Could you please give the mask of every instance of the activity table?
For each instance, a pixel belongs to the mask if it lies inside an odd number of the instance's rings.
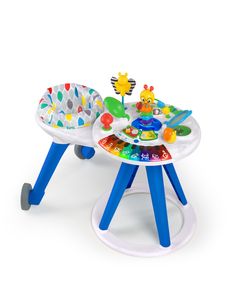
[[[92,222],[95,232],[101,240],[111,247],[117,250],[131,255],[148,256],[153,256],[168,253],[180,247],[190,239],[193,233],[196,221],[195,215],[192,207],[187,200],[174,167],[174,162],[184,158],[193,152],[199,144],[201,135],[200,128],[197,122],[192,116],[188,116],[181,124],[176,126],[177,138],[176,142],[172,144],[167,143],[162,137],[163,130],[167,125],[171,126],[171,121],[174,117],[177,123],[180,119],[182,110],[178,109],[178,113],[174,114],[170,113],[169,120],[163,113],[153,117],[162,124],[158,131],[146,132],[136,125],[135,121],[140,118],[135,103],[127,103],[125,110],[129,117],[115,118],[110,130],[104,129],[101,118],[106,111],[95,121],[93,128],[93,137],[95,142],[101,151],[109,157],[121,162],[120,168],[109,197],[105,196],[98,201],[95,206],[92,215]],[[131,194],[141,192],[132,188],[133,181],[140,166],[144,166],[146,171],[159,240],[156,245],[146,246],[132,244],[124,241],[113,235],[109,228],[114,215],[119,204],[125,192]],[[180,209],[183,216],[183,225],[180,232],[172,239],[170,237],[166,204],[166,198],[173,203]],[[172,195],[166,195],[163,179],[163,168],[166,173],[172,185],[177,198]]]

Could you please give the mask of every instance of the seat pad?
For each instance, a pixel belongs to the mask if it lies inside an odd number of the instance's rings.
[[[104,107],[103,103],[102,98],[98,92],[91,88],[81,85],[73,83],[68,83],[48,88],[41,99],[38,106],[37,115],[43,123],[54,128],[75,129],[92,125],[98,116],[104,111]]]

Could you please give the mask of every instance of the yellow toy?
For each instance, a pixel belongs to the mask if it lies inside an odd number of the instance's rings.
[[[127,95],[131,95],[134,88],[136,84],[135,80],[130,78],[129,80],[128,77],[128,73],[122,74],[119,71],[118,76],[119,76],[118,78],[114,77],[111,78],[111,82],[116,94],[120,94],[122,97],[122,103],[124,106],[124,96]]]
[[[153,85],[152,87],[151,85],[149,89],[147,84],[144,85],[144,89],[140,94],[140,99],[141,101],[136,104],[136,108],[141,112],[141,116],[150,117],[154,116],[153,115],[153,106],[155,99],[154,93],[152,92],[154,89]]]
[[[163,134],[163,138],[167,143],[171,144],[175,142],[176,140],[176,131],[173,129],[169,127],[167,127],[166,129],[165,127]]]
[[[168,115],[170,112],[170,108],[167,106],[166,106],[162,108],[162,112],[164,115]]]
[[[154,89],[153,85],[152,87],[151,85],[149,89],[148,90],[148,85],[145,84],[144,86],[144,90],[140,93],[140,101],[141,99],[142,103],[147,104],[153,104],[155,99],[154,93],[152,92]]]

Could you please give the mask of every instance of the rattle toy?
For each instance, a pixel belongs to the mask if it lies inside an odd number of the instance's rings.
[[[33,188],[30,183],[24,183],[21,193],[21,209],[28,210],[33,205],[39,205],[43,197],[47,186],[61,158],[69,145],[74,145],[74,152],[79,159],[91,159],[95,153],[95,145],[106,157],[110,157],[121,164],[110,195],[106,193],[95,205],[92,214],[92,224],[95,232],[102,241],[112,248],[124,253],[141,256],[154,256],[169,253],[183,246],[193,236],[196,220],[193,208],[187,200],[173,164],[176,161],[184,158],[193,152],[199,144],[201,135],[200,127],[197,122],[192,116],[192,111],[169,105],[155,98],[154,86],[145,84],[139,95],[138,103],[133,102],[124,104],[124,95],[131,95],[136,83],[134,79],[129,79],[127,73],[123,74],[119,73],[119,78],[112,77],[111,81],[116,94],[121,94],[122,102],[110,96],[103,99],[97,91],[86,86],[73,83],[68,83],[48,88],[40,100],[36,116],[37,124],[54,139]],[[150,193],[157,231],[157,241],[155,245],[140,245],[128,243],[115,236],[109,228],[118,206],[123,197],[143,192]],[[181,213],[183,221],[180,231],[174,235],[170,235],[169,229],[168,210],[166,205],[167,201],[172,203]],[[138,170],[142,165],[146,171],[149,190],[145,191],[139,187],[132,187]],[[163,171],[165,171],[173,188],[171,192],[167,192],[163,179]]]

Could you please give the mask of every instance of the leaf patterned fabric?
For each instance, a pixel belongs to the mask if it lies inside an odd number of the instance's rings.
[[[45,124],[55,128],[74,129],[89,126],[93,123],[100,114],[104,111],[104,107],[102,99],[98,92],[88,87],[81,85],[73,83],[64,84],[48,88],[41,99],[38,108],[37,112],[39,117]]]

